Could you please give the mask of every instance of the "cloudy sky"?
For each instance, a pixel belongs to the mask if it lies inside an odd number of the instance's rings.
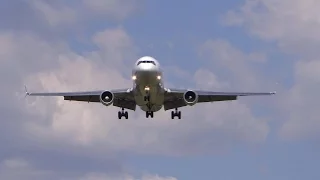
[[[176,2],[165,0],[68,0],[0,0],[0,78],[1,82],[0,109],[1,116],[0,133],[0,180],[36,179],[81,180],[176,180],[217,179],[230,180],[239,179],[284,180],[319,179],[320,145],[319,95],[320,89],[320,34],[319,0],[272,0],[186,1]],[[24,84],[28,85],[29,91],[75,91],[131,87],[130,74],[134,63],[139,57],[149,55],[158,59],[164,68],[166,86],[170,87],[233,91],[277,91],[277,96],[240,98],[238,101],[200,104],[192,108],[182,108],[183,120],[170,120],[170,111],[156,113],[154,120],[146,119],[141,110],[129,112],[130,120],[117,120],[117,108],[95,104],[66,102],[59,98],[24,98]]]

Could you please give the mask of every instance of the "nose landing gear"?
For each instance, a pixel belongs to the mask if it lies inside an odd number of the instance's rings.
[[[150,91],[149,93],[150,89],[147,85],[145,88],[146,97],[145,95],[144,100],[145,101],[149,102],[150,100]]]
[[[144,98],[144,101],[150,101],[150,95],[146,95]]]

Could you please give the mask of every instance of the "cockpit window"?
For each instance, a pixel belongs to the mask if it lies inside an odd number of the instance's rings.
[[[137,65],[141,64],[142,63],[150,63],[154,65],[156,65],[154,61],[139,61]]]

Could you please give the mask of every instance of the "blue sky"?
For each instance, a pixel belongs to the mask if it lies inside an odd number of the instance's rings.
[[[68,4],[61,0],[53,2],[45,0],[26,1],[22,0],[9,1],[3,0],[0,4],[0,58],[3,89],[0,112],[3,116],[0,126],[1,136],[0,179],[55,179],[96,180],[101,179],[138,180],[248,179],[283,180],[318,179],[319,153],[318,138],[320,133],[318,93],[320,89],[320,66],[319,53],[315,47],[320,44],[318,16],[317,3],[311,0],[299,1],[272,0],[188,1],[181,2],[132,0],[112,1],[86,0],[72,1]],[[131,87],[130,75],[133,64],[139,57],[145,55],[155,56],[164,68],[166,85],[170,87],[186,87],[199,89],[237,91],[278,91],[277,96],[241,98],[235,102],[200,104],[192,108],[182,108],[183,120],[171,121],[169,112],[157,112],[153,121],[146,119],[141,111],[129,112],[130,121],[119,121],[116,115],[118,108],[93,104],[64,102],[61,98],[24,98],[23,85],[27,83],[31,91],[69,91]]]

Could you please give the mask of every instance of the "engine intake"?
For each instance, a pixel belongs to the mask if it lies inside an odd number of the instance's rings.
[[[186,104],[191,106],[196,104],[198,101],[198,94],[195,92],[190,90],[186,92],[185,92],[183,96],[184,100],[186,103]]]
[[[104,91],[100,96],[100,101],[103,105],[108,106],[112,104],[114,99],[114,94],[112,92],[108,91]]]

